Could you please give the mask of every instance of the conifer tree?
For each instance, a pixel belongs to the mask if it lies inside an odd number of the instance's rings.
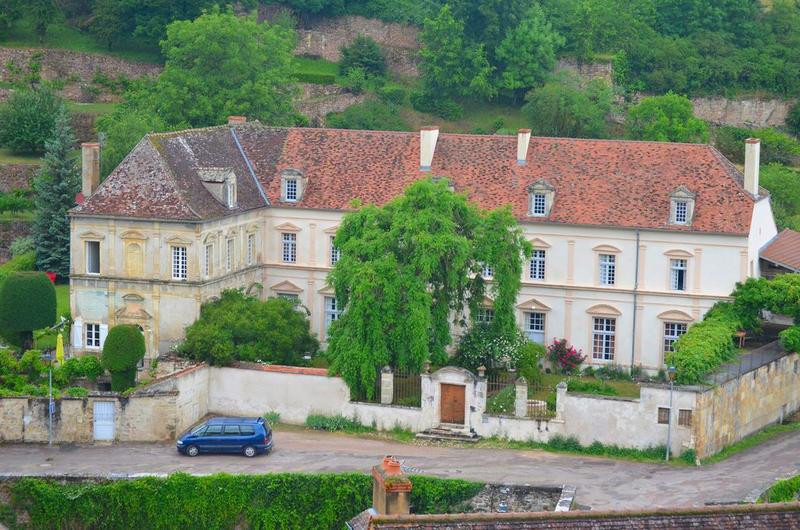
[[[74,204],[74,199],[80,187],[80,182],[78,166],[71,152],[75,144],[75,140],[69,124],[69,115],[63,104],[58,113],[51,138],[46,143],[45,165],[34,180],[35,202],[37,215],[33,228],[33,234],[36,253],[36,265],[39,270],[54,272],[63,277],[69,276],[70,253],[70,227],[67,212]]]

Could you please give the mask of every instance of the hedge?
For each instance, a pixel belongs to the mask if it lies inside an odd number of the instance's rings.
[[[54,286],[47,276],[41,272],[16,272],[5,279],[0,287],[0,329],[7,332],[23,332],[28,333],[52,325],[56,319],[56,296]]]
[[[265,475],[229,475],[193,476],[177,473],[165,479],[152,477],[103,483],[62,484],[35,478],[22,478],[11,487],[12,509],[26,511],[31,521],[26,525],[16,522],[20,528],[51,529],[69,528],[73,530],[146,528],[151,530],[181,528],[225,529],[248,528],[255,530],[328,529],[340,530],[347,521],[371,505],[372,478],[365,474],[303,474],[281,473]],[[463,502],[474,496],[484,485],[473,482],[412,476],[411,509],[416,513],[437,513],[459,511]],[[0,509],[0,521],[14,528],[13,511]]]
[[[736,356],[736,352],[733,342],[733,335],[741,326],[741,321],[737,319],[730,309],[731,303],[717,303],[707,314],[704,320],[691,326],[674,344],[674,351],[667,359],[668,363],[676,368],[676,383],[690,385],[703,383],[708,374],[719,368],[724,362],[732,360]]]

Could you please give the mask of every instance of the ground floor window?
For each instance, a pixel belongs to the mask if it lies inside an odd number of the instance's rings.
[[[100,324],[94,323],[87,323],[85,329],[85,342],[87,348],[101,348],[100,331]]]
[[[593,320],[593,359],[598,360],[613,360],[615,352],[615,335],[616,319],[610,318],[595,317]]]
[[[494,316],[494,312],[492,308],[478,308],[476,312],[475,319],[476,323],[482,323],[487,324],[492,322]]]
[[[679,409],[678,424],[680,426],[691,427],[692,423],[692,410],[688,409]]]
[[[658,424],[669,424],[670,418],[670,408],[660,407],[658,409]]]
[[[544,344],[545,338],[545,314],[538,312],[528,312],[526,315],[526,333],[529,340],[540,344]]]

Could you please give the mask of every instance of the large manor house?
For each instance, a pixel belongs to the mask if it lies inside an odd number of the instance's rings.
[[[517,306],[517,324],[532,340],[546,343],[562,337],[582,350],[591,365],[615,364],[659,370],[674,341],[717,301],[728,297],[737,282],[761,275],[760,251],[777,236],[768,193],[759,186],[759,140],[747,140],[744,175],[711,145],[531,137],[530,130],[520,130],[517,136],[448,134],[428,126],[417,133],[269,127],[233,116],[225,126],[147,135],[99,186],[99,145],[83,144],[83,191],[71,215],[71,309],[74,323],[71,341],[74,351],[99,351],[109,327],[121,323],[138,324],[145,334],[149,358],[168,351],[182,340],[186,328],[198,317],[201,305],[232,287],[263,297],[277,296],[295,299],[309,311],[312,331],[325,343],[327,327],[342,311],[325,279],[340,255],[332,242],[342,217],[357,204],[382,204],[401,194],[415,179],[446,178],[450,187],[486,210],[509,205],[535,251],[525,266]],[[490,296],[474,318],[488,321],[493,315]],[[491,263],[483,273],[491,281]]]

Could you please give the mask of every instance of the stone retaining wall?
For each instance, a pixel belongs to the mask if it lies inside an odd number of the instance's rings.
[[[745,99],[705,98],[693,98],[694,112],[697,117],[716,125],[729,125],[748,128],[781,127],[785,125],[788,113],[795,101],[791,100],[765,99],[757,99],[753,98]]]
[[[76,77],[84,81],[91,81],[98,72],[103,74],[112,79],[124,76],[132,79],[144,76],[157,76],[163,68],[159,65],[129,61],[102,54],[77,52],[69,50],[29,48],[18,48],[0,47],[0,80],[8,80],[9,71],[6,65],[10,62],[25,69],[36,52],[43,52],[41,74],[42,78],[49,80],[66,80],[71,77]]]
[[[343,87],[332,85],[301,84],[303,94],[296,104],[297,111],[307,117],[311,126],[325,126],[325,116],[332,112],[342,112],[352,105],[366,101],[370,96],[366,94],[353,94]]]
[[[0,221],[0,263],[4,263],[11,258],[10,245],[17,239],[23,237],[30,236],[32,232],[32,225],[31,221],[13,220],[8,221]]]
[[[32,180],[40,169],[40,165],[28,164],[0,164],[0,192],[7,193],[13,190],[22,189],[30,189],[32,184]]]

